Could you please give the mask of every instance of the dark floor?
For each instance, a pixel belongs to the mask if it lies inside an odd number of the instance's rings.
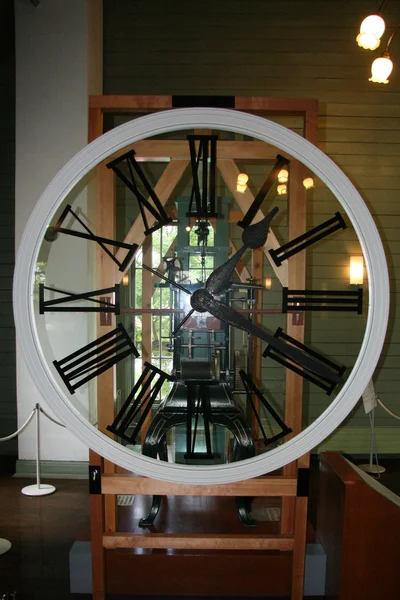
[[[25,497],[20,491],[24,485],[33,484],[32,480],[15,479],[11,476],[14,463],[2,461],[0,472],[0,506],[1,510],[0,537],[8,539],[12,542],[12,549],[0,557],[0,600],[8,600],[7,593],[17,592],[16,600],[69,600],[73,597],[77,600],[87,600],[91,596],[83,595],[73,595],[69,593],[69,552],[74,540],[89,540],[89,499],[86,480],[54,480],[57,491],[54,495],[38,498]],[[382,460],[383,465],[388,469],[381,477],[381,482],[400,494],[400,461]],[[310,520],[315,525],[317,500],[317,469],[315,463],[312,472],[312,480],[310,510]],[[132,597],[122,596],[124,600]]]

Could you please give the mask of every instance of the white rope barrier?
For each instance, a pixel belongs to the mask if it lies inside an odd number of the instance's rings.
[[[396,419],[400,420],[400,416],[391,411],[378,397],[377,400],[380,406],[389,414]]]
[[[33,418],[37,409],[36,410],[36,406],[32,411],[31,415],[30,415],[25,423],[14,433],[2,438],[0,438],[0,442],[5,442],[10,440],[16,437],[21,433],[24,431],[24,430],[29,424]]]
[[[40,412],[55,424],[64,428],[65,428],[65,425],[59,422],[49,415],[45,410],[41,408],[39,404],[36,404],[26,422],[14,433],[0,439],[0,442],[6,442],[16,437],[22,433],[32,420],[36,414],[36,484],[24,487],[21,491],[24,495],[31,496],[43,496],[53,493],[57,490],[53,485],[45,484],[41,484],[40,479]],[[1,553],[1,546],[0,548],[0,555]]]
[[[45,410],[40,407],[39,408],[40,412],[44,415],[51,421],[57,425],[62,427],[65,428],[65,425],[60,422],[57,421],[47,413],[46,414]]]

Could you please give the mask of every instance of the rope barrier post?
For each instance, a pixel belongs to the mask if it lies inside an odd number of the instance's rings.
[[[0,538],[0,555],[4,554],[9,551],[12,546],[11,542],[9,540],[2,538]]]
[[[377,453],[376,449],[375,438],[374,423],[375,409],[371,409],[373,410],[369,413],[371,431],[370,436],[370,459],[368,464],[359,465],[360,469],[369,474],[379,475],[386,471],[385,467],[379,465]],[[376,462],[374,465],[373,459],[374,453],[375,455]]]
[[[53,493],[57,490],[53,485],[47,484],[41,484],[40,479],[40,407],[37,403],[35,407],[36,417],[36,480],[36,484],[25,486],[21,491],[21,493],[27,496],[43,496],[48,495]]]

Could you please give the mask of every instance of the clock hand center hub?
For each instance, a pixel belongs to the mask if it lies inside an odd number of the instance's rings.
[[[213,299],[213,297],[206,289],[202,288],[194,291],[190,298],[191,305],[194,310],[201,313],[209,311],[209,306]]]

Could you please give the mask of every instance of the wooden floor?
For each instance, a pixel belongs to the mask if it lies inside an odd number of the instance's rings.
[[[89,540],[89,501],[87,481],[73,480],[55,480],[51,482],[58,488],[54,495],[40,498],[31,498],[22,495],[20,491],[24,485],[32,484],[32,480],[14,479],[8,472],[1,472],[0,477],[0,536],[10,540],[13,545],[10,551],[0,557],[0,600],[5,593],[17,592],[17,600],[62,600],[74,598],[84,600],[90,597],[85,595],[70,595],[69,590],[69,550],[75,540]],[[382,476],[381,481],[396,492],[400,493],[400,461],[382,461],[389,470]],[[121,509],[121,519],[127,525],[136,526],[138,516],[142,516],[146,508],[137,501],[132,508]],[[198,512],[216,531],[221,527],[217,515],[207,514],[200,500],[194,507],[193,517]],[[160,512],[158,525],[170,529],[168,504],[164,503]],[[316,506],[315,495],[316,486],[314,482],[314,490],[310,508],[310,515],[313,521]],[[118,596],[109,596],[114,600]],[[130,596],[122,596],[127,600]],[[275,527],[272,523],[268,527]]]

